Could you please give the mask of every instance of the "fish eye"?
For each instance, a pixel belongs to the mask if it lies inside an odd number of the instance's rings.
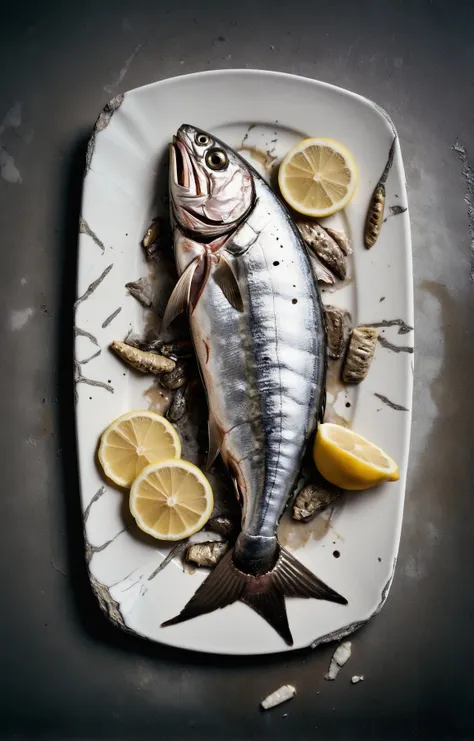
[[[209,168],[213,170],[221,170],[226,168],[228,164],[228,159],[227,155],[224,150],[220,149],[212,149],[207,153],[206,158],[206,163]]]
[[[195,138],[195,142],[200,146],[206,146],[210,144],[210,139],[207,135],[202,133],[198,133]]]

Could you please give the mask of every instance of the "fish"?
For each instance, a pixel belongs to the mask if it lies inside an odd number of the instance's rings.
[[[386,194],[385,184],[391,167],[392,167],[397,137],[395,136],[391,145],[385,167],[381,176],[373,192],[369,202],[364,231],[364,245],[368,249],[374,246],[379,236],[381,230],[384,217],[384,213]]]
[[[377,330],[373,327],[361,326],[353,329],[349,343],[342,370],[342,379],[344,383],[351,384],[356,384],[360,383],[365,379],[367,375],[374,356],[377,342]]]
[[[161,247],[162,236],[163,228],[161,219],[154,218],[143,236],[141,244],[147,261],[149,262],[157,257],[160,251]]]
[[[209,520],[206,524],[205,529],[220,535],[225,538],[230,538],[235,536],[236,527],[234,521],[225,515],[216,515]]]
[[[206,567],[210,568],[216,566],[217,564],[229,549],[231,545],[226,541],[203,541],[205,542],[196,543],[189,546],[185,555],[185,559],[188,563],[192,563],[199,567]]]
[[[345,605],[347,600],[317,577],[278,542],[277,531],[279,521],[295,488],[307,444],[325,410],[326,338],[323,306],[304,243],[285,205],[250,165],[231,148],[211,134],[189,125],[182,125],[170,146],[170,206],[178,279],[162,318],[165,329],[181,312],[187,312],[209,411],[209,433],[208,468],[220,453],[241,504],[241,530],[235,542],[178,615],[161,624],[164,628],[242,601],[266,620],[289,646],[293,644],[284,598],[295,597],[322,599]]]
[[[339,279],[344,280],[347,274],[346,256],[344,252],[333,238],[329,235],[327,231],[316,222],[300,222],[297,225],[303,239],[310,249],[314,252],[321,262],[335,274]]]
[[[174,360],[190,358],[194,356],[193,346],[191,340],[183,339],[173,340],[166,342],[160,339],[148,339],[142,340],[138,337],[134,337],[129,335],[126,339],[127,344],[144,351],[157,353],[163,356],[168,357]]]
[[[176,390],[182,388],[187,382],[187,377],[183,363],[176,363],[174,368],[169,372],[163,374],[160,379],[160,384],[168,390]]]
[[[330,285],[334,285],[336,281],[334,274],[324,265],[314,252],[309,252],[311,260],[311,265],[316,280],[323,283]]]
[[[312,520],[328,507],[336,502],[342,495],[342,490],[332,485],[329,482],[323,481],[318,484],[314,483],[306,485],[299,493],[296,497],[293,507],[293,519],[306,523]]]
[[[161,354],[174,359],[181,358],[188,358],[193,357],[193,349],[191,340],[175,340],[175,341],[164,343],[159,343],[158,350]]]
[[[130,365],[140,372],[147,373],[168,375],[175,371],[176,365],[175,361],[170,358],[165,357],[153,352],[147,352],[121,341],[116,340],[111,343],[111,349]]]
[[[166,413],[167,419],[172,422],[177,422],[182,419],[186,411],[187,406],[186,401],[185,391],[182,387],[177,389],[174,395],[171,403]]]
[[[325,310],[328,344],[328,355],[331,359],[336,360],[340,358],[343,353],[346,342],[351,320],[350,314],[346,311],[340,309],[334,306],[326,305]]]
[[[328,235],[333,239],[343,252],[346,256],[351,255],[353,251],[350,243],[349,239],[346,234],[340,231],[327,226],[324,227],[324,228]]]

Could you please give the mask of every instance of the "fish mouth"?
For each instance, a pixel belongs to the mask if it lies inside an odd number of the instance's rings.
[[[190,161],[184,144],[174,136],[173,140],[170,144],[170,160],[172,176],[176,185],[185,188],[189,188],[191,178],[190,177]]]
[[[181,134],[181,129],[170,144],[170,156],[171,172],[175,185],[186,191],[186,196],[195,197],[199,197],[207,195],[209,190],[209,184],[207,176],[204,170],[195,160],[194,153],[190,147],[188,141]]]

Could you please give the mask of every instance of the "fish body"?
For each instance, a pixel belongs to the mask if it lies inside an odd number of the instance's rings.
[[[276,527],[294,489],[308,439],[324,411],[326,364],[326,338],[323,308],[302,240],[287,211],[268,186],[234,151],[205,132],[183,125],[171,149],[170,187],[176,261],[180,277],[164,317],[165,324],[187,305],[193,339],[209,406],[209,464],[220,453],[230,472],[242,507],[241,531],[232,551],[228,551],[179,616],[165,624],[180,622],[241,599],[266,618],[288,643],[292,642],[284,602],[284,596],[311,596],[346,604],[346,600],[324,584],[278,544]],[[227,164],[216,171],[212,167],[213,162]]]
[[[384,219],[384,212],[386,196],[386,192],[385,185],[388,175],[393,163],[394,154],[397,137],[395,136],[391,145],[387,161],[383,172],[372,194],[369,204],[366,219],[364,233],[364,244],[367,249],[371,248],[376,242],[380,233]]]

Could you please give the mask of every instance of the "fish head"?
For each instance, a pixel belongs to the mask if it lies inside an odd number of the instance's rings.
[[[229,147],[208,133],[189,125],[182,125],[170,145],[170,163],[169,186],[172,211],[174,218],[180,227],[193,233],[196,237],[213,238],[229,233],[251,210],[255,201],[255,192],[253,175],[242,159]]]

